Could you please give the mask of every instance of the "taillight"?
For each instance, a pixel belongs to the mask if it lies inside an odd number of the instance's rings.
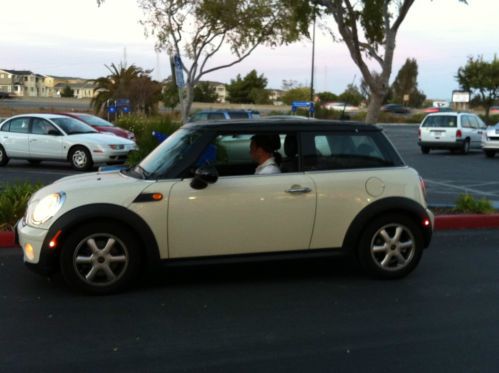
[[[459,128],[456,132],[456,138],[462,138],[462,132]]]

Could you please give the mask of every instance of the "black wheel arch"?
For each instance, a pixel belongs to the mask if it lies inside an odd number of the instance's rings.
[[[405,215],[412,219],[421,229],[423,236],[424,249],[428,247],[430,243],[432,235],[432,227],[423,225],[424,221],[429,218],[425,208],[415,201],[411,199],[403,197],[388,197],[376,201],[370,204],[360,211],[350,224],[344,239],[342,249],[348,252],[354,252],[356,249],[363,232],[372,220],[379,216],[390,213],[395,213]]]
[[[135,232],[141,248],[141,254],[148,269],[154,268],[160,263],[159,248],[154,235],[147,223],[137,214],[122,206],[112,204],[98,203],[79,207],[69,211],[57,219],[50,227],[43,244],[42,251],[49,255],[54,261],[59,255],[60,251],[64,244],[65,240],[73,229],[88,222],[105,221],[112,221],[122,225],[129,230]],[[57,236],[57,245],[55,249],[48,248],[50,241]]]

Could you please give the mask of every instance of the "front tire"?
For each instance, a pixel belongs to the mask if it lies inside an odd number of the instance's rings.
[[[61,273],[71,288],[92,294],[105,294],[114,293],[124,289],[136,278],[139,272],[141,258],[137,238],[129,231],[117,223],[90,223],[83,226],[70,235],[62,247],[60,258]]]
[[[361,265],[367,273],[376,277],[388,279],[400,278],[405,276],[412,272],[418,264],[421,258],[423,249],[423,239],[421,230],[411,218],[400,214],[387,214],[389,215],[379,217],[369,224],[362,234],[358,248],[358,256]]]
[[[81,146],[77,146],[70,150],[69,159],[71,162],[72,166],[75,170],[84,171],[88,170],[92,167],[93,163],[90,153],[87,149]]]
[[[6,153],[4,148],[0,144],[0,166],[4,166],[9,162],[9,158]]]

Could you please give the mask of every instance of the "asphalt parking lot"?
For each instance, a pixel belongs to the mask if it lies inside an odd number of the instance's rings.
[[[499,155],[491,159],[485,157],[481,150],[472,150],[468,155],[454,154],[445,150],[433,150],[427,155],[422,154],[417,143],[418,125],[382,125],[385,131],[400,153],[407,164],[416,169],[425,180],[427,187],[429,203],[433,205],[444,204],[453,204],[461,193],[469,193],[477,198],[487,198],[499,207],[499,159]]]

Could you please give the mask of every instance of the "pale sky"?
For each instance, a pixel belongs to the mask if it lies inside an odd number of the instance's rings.
[[[108,75],[105,65],[118,64],[124,59],[125,51],[128,64],[133,63],[145,69],[154,69],[153,78],[162,79],[171,74],[166,53],[157,54],[154,50],[154,37],[145,38],[143,27],[139,24],[142,14],[135,0],[108,0],[100,9],[94,0],[0,0],[0,69],[30,70],[39,74],[93,78]],[[392,76],[392,81],[407,58],[415,58],[419,66],[419,86],[429,98],[449,99],[453,90],[459,88],[455,76],[459,67],[465,65],[468,56],[483,55],[489,62],[499,50],[499,0],[468,0],[469,6],[454,0],[416,0],[398,34]],[[311,55],[311,41],[305,40],[289,46],[272,49],[260,47],[245,61],[233,67],[207,75],[204,79],[229,83],[238,73],[243,76],[253,69],[269,79],[269,88],[281,88],[283,80],[295,80],[304,85],[310,85]],[[329,35],[324,35],[319,30],[316,43],[315,86],[317,91],[331,91],[340,94],[350,82],[360,83],[361,75],[342,43],[334,43]],[[227,61],[231,56],[223,56],[217,61]]]

